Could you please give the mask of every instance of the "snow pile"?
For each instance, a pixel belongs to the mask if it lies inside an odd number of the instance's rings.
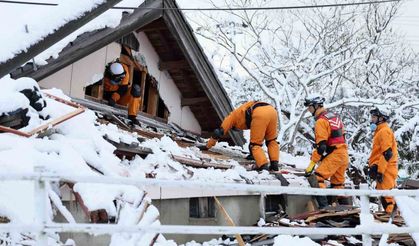
[[[229,245],[237,245],[237,241],[235,240],[231,241],[230,239],[222,240],[221,238],[219,239],[213,239],[209,241],[201,243],[198,243],[194,241],[189,242],[181,246],[212,246]]]
[[[0,169],[2,173],[24,173],[33,172],[36,167],[42,167],[46,172],[67,175],[84,175],[129,176],[128,170],[113,153],[116,148],[103,138],[103,133],[96,125],[96,117],[92,111],[87,111],[55,127],[53,133],[47,137],[39,138],[27,138],[8,133],[0,134]],[[27,181],[9,181],[0,183],[0,215],[9,218],[12,223],[22,223],[28,225],[35,223],[36,216],[34,186],[33,182]],[[76,183],[73,188],[80,194],[89,210],[105,209],[110,216],[116,216],[117,212],[112,201],[117,200],[134,204],[143,193],[135,186]],[[1,91],[1,98],[20,98],[19,94],[16,90],[22,81],[31,84],[36,84],[35,80],[27,79],[13,80],[9,78],[4,78],[0,81],[8,88]],[[47,105],[42,112],[54,119],[74,110],[74,108],[47,98]],[[48,122],[39,118],[38,112],[29,106],[29,101],[23,98],[15,103],[11,100],[10,107],[15,109],[21,107],[29,109],[33,123],[22,129],[28,131],[42,123]],[[62,205],[59,198],[60,194],[51,185],[47,185],[49,197],[71,223],[75,221]],[[153,218],[158,218],[158,212],[151,204],[146,211],[143,219],[136,222],[144,224],[151,223],[150,219],[146,220],[147,214],[152,213]],[[48,90],[48,93],[67,99],[69,99],[58,90]],[[119,217],[120,221],[126,221],[125,216],[133,217],[133,213],[123,212]],[[49,207],[49,220],[53,218],[52,207]],[[128,245],[123,241],[119,240],[120,245]],[[19,235],[12,240],[20,241]],[[164,241],[163,237],[160,241]]]
[[[223,170],[210,168],[204,169],[188,167],[174,160],[173,155],[197,159],[211,159],[211,156],[205,155],[197,147],[181,148],[170,138],[165,136],[160,139],[150,139],[140,144],[137,134],[120,130],[113,124],[103,125],[97,123],[95,114],[89,110],[85,112],[54,127],[48,136],[40,138],[33,137],[27,138],[8,133],[0,134],[0,169],[2,173],[29,173],[39,167],[43,168],[46,172],[67,175],[90,175],[121,176],[141,178],[145,178],[147,174],[153,173],[157,179],[183,180],[195,180],[211,182],[242,182],[246,179],[252,179],[255,183],[272,180],[277,180],[267,172],[246,171],[236,160],[223,160],[222,163],[232,165],[233,169]],[[82,198],[85,206],[91,211],[105,209],[108,215],[117,218],[119,224],[128,225],[139,225],[158,224],[158,212],[141,190],[134,186],[84,183],[76,183],[73,188]],[[31,107],[27,98],[18,92],[22,89],[37,86],[34,80],[27,78],[16,80],[4,77],[0,81],[6,88],[0,92],[0,100],[10,100],[8,106],[1,108],[6,112],[20,108],[27,108],[30,119],[29,125],[19,130],[29,131],[40,125],[73,111],[75,109],[52,99],[44,97],[47,105],[40,113]],[[36,215],[34,195],[34,184],[30,181],[8,181],[0,183],[0,216],[6,216],[13,223],[34,224]],[[126,160],[122,161],[113,154],[115,147],[103,138],[104,136],[118,143],[135,144],[152,149],[153,153],[149,155],[144,159],[138,156],[130,161]],[[111,245],[132,245],[139,240],[152,240],[155,234],[130,234],[120,233],[113,236]],[[56,184],[47,185],[49,197],[54,205],[70,223],[75,223],[74,218],[62,204]],[[217,148],[222,149],[237,156],[242,155],[241,148],[237,147],[226,148],[226,143],[219,143]],[[69,100],[59,89],[44,90],[50,94]],[[283,155],[288,162],[299,162],[299,158],[294,160],[291,156]],[[157,245],[167,243],[163,236],[158,236]],[[49,206],[49,220],[52,220],[54,207]],[[41,115],[50,117],[49,121],[42,119]],[[15,241],[20,241],[18,233]],[[143,217],[138,216],[142,210]],[[118,206],[113,202],[117,200]]]
[[[302,238],[295,236],[295,237],[288,235],[280,235],[276,237],[275,236],[274,246],[290,245],[297,246],[315,246],[319,245],[311,240],[310,238],[306,237],[302,237]]]
[[[199,148],[193,147],[184,148],[179,147],[177,143],[167,136],[163,136],[160,140],[155,138],[151,139],[139,144],[140,146],[147,147],[153,150],[153,154],[148,155],[144,160],[138,156],[129,163],[129,171],[132,176],[140,177],[144,177],[148,174],[153,173],[157,179],[176,180],[189,180],[213,182],[245,182],[245,179],[250,180],[255,183],[261,183],[265,181],[278,181],[274,176],[265,171],[259,173],[255,171],[248,171],[233,159],[225,160],[221,161],[217,160],[212,160],[223,164],[227,164],[233,166],[233,168],[225,170],[210,168],[203,169],[186,166],[172,159],[172,155],[180,156],[198,160],[201,158],[207,159],[211,159],[211,157],[200,152]],[[303,185],[307,184],[304,178],[298,177],[290,173],[287,178]],[[299,162],[298,158],[295,160],[288,155],[287,161],[292,162]],[[223,148],[224,151],[233,152],[238,152],[233,148]],[[228,143],[220,143],[223,145]]]
[[[402,216],[408,226],[414,227],[418,227],[419,225],[419,221],[417,220],[417,216],[419,213],[419,199],[418,197],[414,198],[401,196],[395,197],[398,206],[400,210]],[[419,243],[419,233],[410,234],[417,244]]]

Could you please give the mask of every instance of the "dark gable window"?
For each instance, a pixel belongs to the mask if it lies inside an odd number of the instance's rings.
[[[202,197],[200,198],[190,198],[189,201],[189,217],[192,218],[215,218],[215,205],[214,198],[212,197]]]

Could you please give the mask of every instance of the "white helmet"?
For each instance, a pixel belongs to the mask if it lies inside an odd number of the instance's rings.
[[[123,67],[122,64],[115,62],[110,65],[110,71],[112,74],[113,75],[118,76],[124,74],[125,72]]]
[[[380,106],[382,107],[376,106],[378,107],[376,107],[370,111],[370,114],[373,115],[380,117],[382,117],[385,119],[383,120],[388,120],[391,114],[391,110],[385,107]]]
[[[306,97],[304,102],[304,106],[308,107],[309,106],[319,105],[322,106],[325,101],[325,98],[320,95],[316,93],[312,94],[311,94]]]

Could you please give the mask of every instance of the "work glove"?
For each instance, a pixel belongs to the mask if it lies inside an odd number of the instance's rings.
[[[212,148],[217,142],[217,140],[211,137],[208,141],[206,146],[208,150],[209,149]]]
[[[208,147],[205,145],[200,145],[196,147],[202,151],[205,150],[208,150]]]
[[[369,175],[370,179],[375,180],[377,179],[378,168],[377,164],[373,164],[369,169]]]
[[[219,139],[224,135],[224,131],[223,128],[218,128],[216,129],[215,129],[213,134],[213,138],[218,139]]]
[[[377,175],[376,179],[377,177],[377,182],[380,183],[384,182],[383,181],[383,174],[379,172],[378,171]]]
[[[305,170],[305,175],[306,177],[310,176],[313,172],[316,164],[317,163],[311,160],[309,165]]]

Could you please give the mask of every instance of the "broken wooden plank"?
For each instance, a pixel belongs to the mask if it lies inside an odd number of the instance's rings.
[[[159,139],[163,137],[164,135],[164,134],[152,131],[145,130],[140,128],[141,127],[135,126],[131,129],[132,132],[136,132],[140,135],[144,136],[148,138],[157,138]]]
[[[25,132],[14,129],[9,127],[1,126],[0,127],[0,131],[2,132],[6,132],[13,133],[13,134],[25,137],[30,137],[31,135]]]
[[[57,118],[47,123],[36,128],[29,132],[28,133],[29,135],[33,135],[41,132],[48,129],[49,128],[57,125],[74,117],[84,112],[86,110],[83,108],[79,108],[74,111]]]
[[[373,214],[373,215],[375,219],[381,222],[388,222],[390,218],[390,215],[385,212],[377,212]],[[405,225],[404,219],[400,215],[396,215],[394,218],[392,223],[399,226]]]
[[[146,147],[138,146],[138,143],[127,144],[125,143],[118,143],[110,139],[109,139],[106,134],[103,138],[117,148],[114,152],[114,154],[121,158],[122,157],[124,156],[128,158],[128,159],[132,159],[137,155],[141,156],[143,158],[147,157],[148,155],[154,153],[151,149]]]
[[[351,215],[359,214],[360,213],[360,209],[353,209],[353,210],[337,212],[330,212],[318,214],[309,217],[304,221],[307,223],[313,222],[320,219],[332,217],[343,217]]]
[[[408,179],[403,182],[402,187],[404,189],[419,189],[419,180]]]
[[[223,164],[211,162],[207,162],[202,160],[198,160],[180,156],[175,155],[171,155],[172,159],[181,163],[182,164],[200,168],[211,168],[209,167],[220,169],[229,169],[233,167],[232,165]]]
[[[289,217],[290,220],[304,220],[308,218],[309,217],[320,214],[323,212],[319,210],[315,210],[317,211],[312,211],[306,212],[292,216]]]
[[[82,106],[76,103],[71,102],[67,100],[60,98],[50,94],[43,92],[46,96],[53,99],[54,100],[72,107],[76,108],[76,110],[66,114],[53,120],[46,123],[34,129],[29,132],[25,132],[18,130],[13,129],[8,127],[0,126],[0,130],[6,132],[8,132],[22,136],[29,137],[33,135],[38,134],[48,129],[72,118],[84,112],[85,108]]]

